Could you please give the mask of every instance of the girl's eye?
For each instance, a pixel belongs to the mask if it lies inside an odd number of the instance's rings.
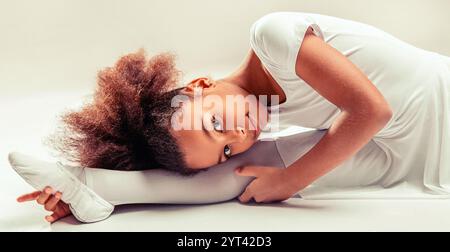
[[[231,148],[228,146],[230,145],[226,145],[224,148],[224,154],[226,158],[230,158],[231,156]]]
[[[218,131],[219,132],[223,132],[223,128],[221,122],[219,122],[213,115],[212,120],[212,122],[214,130]]]

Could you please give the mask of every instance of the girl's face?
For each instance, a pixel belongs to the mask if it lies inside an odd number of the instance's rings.
[[[191,82],[182,92],[187,96],[175,98],[171,104],[180,107],[171,118],[172,127],[171,132],[176,139],[188,167],[192,169],[205,169],[223,162],[232,156],[243,152],[250,148],[256,141],[268,118],[267,107],[255,96],[238,86],[231,83],[223,82],[217,83],[205,78],[200,78]]]

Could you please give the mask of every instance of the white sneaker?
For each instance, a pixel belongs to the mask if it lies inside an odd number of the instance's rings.
[[[16,152],[11,152],[8,157],[10,164],[19,175],[29,184],[37,190],[43,190],[47,185],[62,193],[62,200],[69,205],[72,213],[79,221],[89,223],[103,220],[110,216],[114,209],[114,206],[99,196],[84,184],[68,170],[74,170],[72,166],[67,167],[59,162],[53,163],[42,161],[27,155]],[[81,167],[74,167],[80,169],[84,169]]]

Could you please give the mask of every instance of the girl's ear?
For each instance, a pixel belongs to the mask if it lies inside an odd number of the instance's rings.
[[[186,92],[194,92],[195,88],[200,88],[202,89],[211,88],[214,86],[214,82],[209,78],[205,77],[201,77],[193,80],[187,84],[184,90]]]

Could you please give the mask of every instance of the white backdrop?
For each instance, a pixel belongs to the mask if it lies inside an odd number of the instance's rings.
[[[450,1],[444,0],[274,0],[135,0],[18,0],[12,1],[0,0],[0,94],[13,94],[46,90],[91,87],[95,84],[95,76],[98,69],[113,64],[119,56],[142,47],[153,53],[164,51],[172,51],[179,55],[178,65],[185,74],[185,80],[199,74],[215,74],[229,71],[240,63],[248,48],[248,31],[251,23],[264,14],[274,11],[296,11],[313,12],[341,17],[364,22],[378,27],[418,47],[450,55]]]
[[[42,0],[0,0],[0,218],[0,230],[48,230],[49,226],[43,219],[45,211],[34,204],[19,205],[14,201],[17,195],[32,189],[9,168],[7,157],[8,151],[17,150],[45,159],[50,158],[41,141],[54,127],[56,115],[67,106],[76,104],[94,88],[97,70],[114,63],[119,56],[142,47],[152,54],[163,51],[172,51],[178,55],[178,65],[185,74],[185,82],[197,75],[208,75],[219,77],[238,65],[248,50],[249,27],[259,17],[272,11],[299,11],[326,14],[363,22],[376,26],[416,46],[450,56],[450,0],[316,0],[312,1],[290,0],[229,0],[225,1],[207,0]],[[263,211],[263,215],[270,215],[272,221],[278,223],[278,230],[317,230],[330,228],[326,220],[336,220],[351,230],[383,230],[399,229],[394,224],[401,220],[404,228],[427,229],[435,230],[450,227],[449,219],[441,219],[450,208],[450,202],[437,202],[433,204],[401,203],[396,207],[383,201],[366,203],[362,202],[360,207],[336,201],[329,211],[317,211],[316,203],[306,202],[303,211],[297,212],[296,223],[287,215]],[[233,205],[235,210],[220,218],[214,215],[215,210],[203,207],[210,215],[205,215],[200,211],[184,212],[178,226],[154,225],[166,221],[175,221],[172,215],[163,216],[141,211],[118,215],[115,219],[93,226],[80,225],[79,228],[94,228],[108,230],[128,230],[129,223],[141,224],[138,229],[170,230],[186,228],[187,219],[193,223],[205,223],[196,230],[231,230],[232,219],[244,212]],[[260,230],[259,216],[248,210],[247,222],[243,221],[240,227],[246,230]],[[69,222],[53,226],[57,230],[75,230]],[[418,213],[407,211],[409,215],[397,215],[412,208],[407,204],[420,205]],[[210,225],[207,218],[218,222],[216,227]],[[432,218],[417,221],[416,215]],[[381,214],[378,219],[369,215],[374,212]],[[142,219],[141,212],[151,216]],[[353,221],[357,215],[362,222]],[[339,203],[347,210],[342,212]],[[274,225],[264,225],[269,229]]]

